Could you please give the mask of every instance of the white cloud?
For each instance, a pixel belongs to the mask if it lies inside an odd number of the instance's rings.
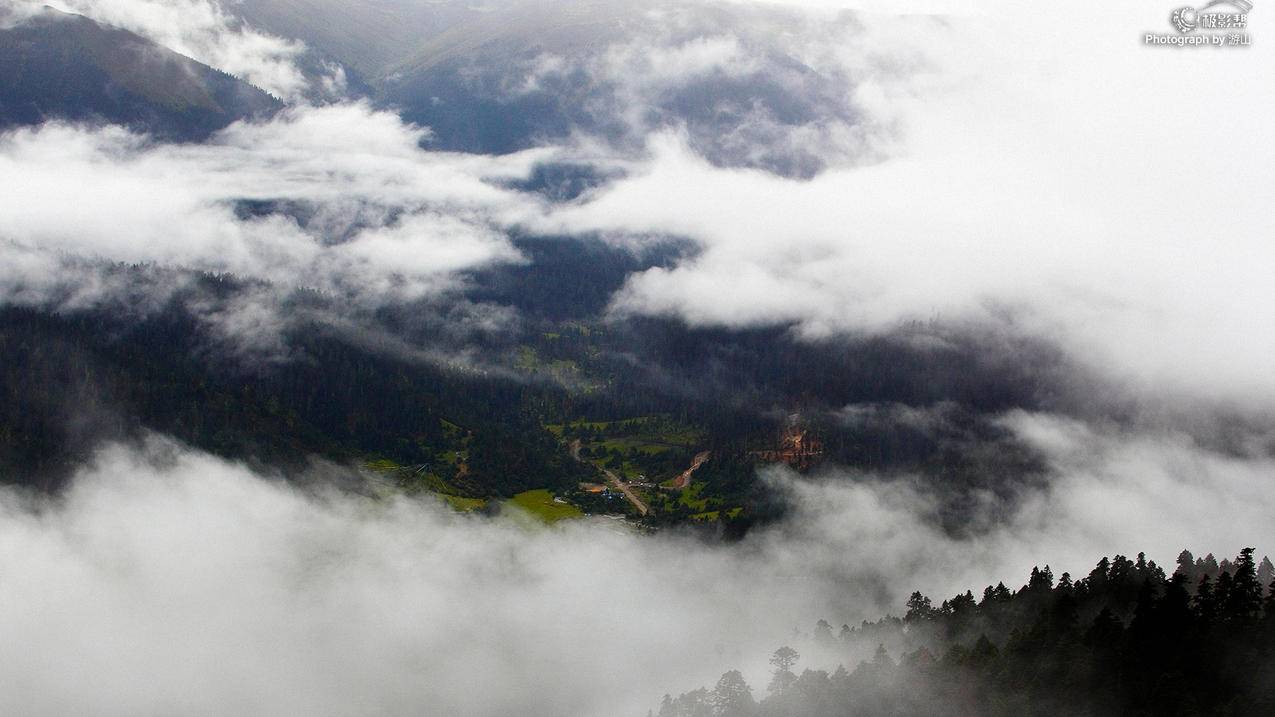
[[[428,153],[418,147],[424,132],[360,104],[291,109],[270,122],[235,124],[204,145],[156,145],[118,128],[96,130],[53,124],[0,136],[0,218],[7,249],[15,258],[2,272],[10,300],[39,298],[30,262],[59,263],[50,257],[62,255],[232,273],[289,286],[306,285],[372,304],[434,296],[453,287],[456,272],[520,258],[498,228],[537,208],[534,200],[494,186],[496,180],[523,175],[542,153],[496,158]],[[235,202],[244,199],[302,203],[311,216],[303,225],[278,213],[259,218],[236,213]],[[52,269],[39,279],[46,284],[64,284]]]
[[[296,714],[404,713],[427,709],[447,714],[591,715],[641,712],[659,698],[659,690],[713,677],[723,650],[739,650],[738,630],[752,652],[787,634],[781,594],[757,604],[758,595],[733,592],[732,563],[694,541],[644,538],[602,520],[537,531],[513,521],[492,522],[449,515],[442,507],[399,501],[380,503],[338,496],[316,498],[205,456],[177,454],[170,463],[118,449],[107,452],[62,501],[33,510],[9,493],[1,499],[0,592],[0,624],[17,650],[0,650],[0,674],[11,687],[0,698],[4,710],[28,714],[89,711],[100,714],[176,711],[189,713]]]
[[[361,105],[296,109],[269,123],[233,125],[205,146],[152,146],[117,129],[94,132],[53,125],[0,139],[3,237],[31,251],[181,265],[316,286],[373,301],[413,298],[448,290],[458,269],[517,258],[499,231],[518,224],[546,231],[681,235],[701,243],[703,252],[675,267],[652,269],[633,277],[613,302],[617,313],[665,314],[700,324],[798,323],[802,332],[885,331],[912,318],[1013,322],[1016,329],[1048,337],[1117,380],[1178,396],[1271,405],[1275,386],[1263,358],[1275,350],[1269,318],[1272,216],[1275,146],[1261,119],[1275,109],[1275,92],[1261,71],[1271,61],[1269,45],[1201,51],[1142,47],[1141,34],[1163,29],[1163,14],[1094,5],[1066,9],[987,7],[975,17],[901,17],[870,13],[825,23],[743,12],[738,25],[698,36],[672,12],[626,43],[613,44],[588,70],[630,92],[621,110],[645,107],[655,95],[705,72],[749,73],[776,47],[827,77],[844,76],[857,125],[813,123],[782,132],[784,142],[834,153],[854,147],[863,161],[836,166],[807,182],[713,165],[694,154],[694,142],[673,129],[649,137],[650,159],[625,163],[630,176],[568,207],[549,209],[484,179],[518,177],[557,149],[499,158],[427,153],[417,147],[427,131]],[[282,218],[240,219],[227,202],[241,196],[308,202],[318,208],[305,228]],[[770,157],[744,123],[736,135],[715,138],[719,150]],[[796,33],[759,44],[751,21]],[[150,18],[145,2],[113,5],[114,11]],[[595,143],[580,156],[611,164]],[[571,66],[549,61],[544,72],[567,72]],[[352,232],[351,241],[334,246],[330,237]],[[207,7],[193,18],[225,18]],[[1075,31],[1078,18],[1103,18]]]
[[[132,31],[174,51],[243,79],[285,100],[297,100],[312,88],[297,63],[306,48],[303,43],[262,32],[246,25],[223,9],[222,5],[214,0],[49,0],[29,1],[36,6],[46,4],[59,10],[83,15],[96,21]],[[335,74],[325,78],[329,82],[340,82]]]
[[[508,242],[504,235],[477,222],[440,214],[417,214],[403,220],[395,226],[372,229],[363,233],[354,241],[333,248],[331,260],[322,273],[337,277],[356,292],[369,291],[377,297],[410,300],[438,293],[440,281],[447,281],[457,272],[491,263],[517,261],[521,256]]]
[[[142,451],[110,447],[56,501],[0,491],[0,625],[10,649],[0,649],[0,710],[22,714],[131,714],[160,712],[266,714],[404,713],[568,715],[641,714],[663,694],[711,682],[725,669],[740,667],[757,683],[769,652],[821,617],[839,624],[897,611],[913,588],[939,598],[1002,580],[1016,587],[1036,563],[1082,575],[1103,555],[1143,551],[1167,565],[1182,547],[1229,556],[1248,544],[1267,552],[1275,541],[1268,518],[1275,502],[1266,486],[1273,467],[1268,459],[1240,460],[1206,452],[1173,435],[1119,435],[1045,415],[1013,414],[1005,423],[1046,452],[1061,475],[987,533],[956,540],[935,526],[929,494],[905,482],[831,476],[811,481],[774,471],[768,479],[795,501],[791,518],[733,545],[712,544],[676,534],[640,535],[603,518],[532,529],[524,521],[457,516],[435,503],[308,492],[230,463],[154,441]]]
[[[880,331],[912,318],[995,319],[1010,312],[1020,329],[1051,337],[1081,358],[1129,382],[1168,388],[1177,394],[1271,403],[1275,386],[1262,358],[1275,350],[1268,307],[1275,304],[1265,268],[1275,264],[1272,245],[1275,142],[1261,124],[1275,109],[1275,91],[1263,72],[1272,62],[1270,44],[1239,49],[1171,50],[1141,46],[1143,33],[1165,31],[1163,13],[1093,3],[1061,8],[1000,9],[976,18],[862,16],[862,28],[848,28],[834,52],[856,83],[854,102],[875,131],[867,135],[885,160],[868,166],[836,167],[805,183],[754,171],[714,167],[693,154],[685,137],[670,131],[651,138],[649,163],[587,202],[555,213],[549,226],[567,230],[681,234],[699,241],[704,253],[670,269],[653,269],[633,278],[614,302],[618,312],[676,315],[698,324],[798,323],[805,332]]]
[[[1271,62],[1269,46],[1201,51],[1142,47],[1141,34],[1162,29],[1163,14],[1092,6],[1059,9],[988,6],[977,17],[901,17],[871,13],[824,22],[741,11],[739,23],[702,35],[692,16],[668,11],[628,41],[613,44],[587,67],[598,82],[615,82],[625,100],[616,111],[638,112],[661,93],[708,72],[737,76],[770,65],[765,53],[779,50],[827,77],[844,77],[856,124],[814,122],[780,132],[785,143],[835,154],[854,147],[860,159],[804,181],[713,165],[694,154],[695,140],[670,129],[649,137],[649,160],[625,163],[630,175],[577,204],[552,211],[483,179],[517,177],[555,150],[498,158],[426,153],[417,147],[428,131],[358,104],[296,109],[270,123],[233,125],[205,146],[154,146],[114,128],[97,132],[52,125],[0,139],[0,212],[6,239],[32,251],[180,265],[315,286],[372,301],[411,299],[448,290],[456,270],[517,257],[498,232],[519,223],[545,231],[683,235],[701,243],[703,252],[673,268],[655,268],[633,277],[613,302],[617,313],[665,314],[700,324],[798,323],[803,332],[886,331],[907,319],[1013,320],[1016,329],[1048,337],[1120,381],[1181,396],[1269,405],[1275,394],[1263,357],[1275,350],[1269,318],[1272,216],[1275,146],[1260,119],[1275,108],[1275,91],[1260,70]],[[316,211],[305,228],[278,217],[252,220],[235,217],[228,202],[241,196],[310,202]],[[224,25],[225,15],[209,4],[176,25],[152,3],[100,3],[100,10],[171,28]],[[773,153],[744,123],[713,146],[758,164]],[[770,44],[757,40],[758,26],[788,29]],[[574,64],[542,63],[544,73],[568,73]],[[1077,17],[1103,18],[1072,33]],[[331,238],[345,231],[353,240],[333,247]],[[652,128],[630,116],[640,134]]]
[[[649,48],[631,45],[614,45],[608,48],[602,59],[612,76],[628,74],[637,81],[661,87],[675,86],[708,74],[719,73],[735,76],[743,76],[757,70],[759,66],[755,57],[750,56],[741,45],[738,38],[729,35],[696,37],[681,43],[663,47]]]
[[[39,15],[43,5],[32,2],[18,2],[14,0],[8,0],[0,4],[0,29],[7,29],[22,24]]]

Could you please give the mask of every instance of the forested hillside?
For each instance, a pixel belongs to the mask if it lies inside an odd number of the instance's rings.
[[[311,455],[346,463],[388,459],[404,465],[432,465],[457,449],[458,437],[449,424],[479,437],[480,446],[451,483],[465,495],[505,495],[531,487],[571,485],[582,470],[523,407],[534,400],[534,389],[419,363],[402,361],[364,350],[316,328],[298,331],[294,339],[295,360],[252,369],[207,360],[205,339],[176,307],[132,325],[116,324],[100,312],[60,316],[11,307],[0,312],[0,384],[5,400],[0,403],[0,467],[7,482],[56,481],[104,440],[134,438],[144,430],[160,431],[217,454],[285,467],[303,467]]]
[[[1027,584],[1014,591],[1001,584],[986,587],[979,598],[969,591],[938,604],[917,592],[910,597],[904,616],[842,627],[838,633],[824,620],[814,627],[813,640],[819,651],[856,655],[876,644],[874,654],[848,669],[797,671],[802,656],[790,646],[777,649],[770,661],[775,670],[769,684],[750,687],[737,670],[725,673],[715,687],[664,699],[658,717],[804,717],[912,715],[1275,715],[1275,568],[1267,557],[1258,564],[1250,547],[1231,561],[1182,553],[1172,576],[1144,556],[1103,558],[1086,577],[1075,579],[1065,572],[1056,579],[1049,567],[1033,569]]]
[[[690,328],[668,320],[609,320],[606,301],[630,272],[667,261],[672,248],[641,257],[621,249],[554,238],[520,238],[517,243],[530,262],[473,273],[466,290],[467,301],[517,312],[520,321],[498,334],[457,334],[448,313],[428,304],[388,308],[339,319],[333,297],[299,289],[276,297],[287,322],[258,336],[226,336],[211,318],[256,296],[263,284],[229,276],[175,272],[151,266],[116,265],[105,269],[122,286],[183,286],[158,307],[10,308],[0,309],[0,438],[0,481],[55,486],[104,441],[134,438],[151,430],[223,456],[294,470],[315,456],[347,464],[389,466],[406,485],[475,499],[546,487],[576,502],[606,508],[575,489],[613,467],[655,508],[644,518],[654,525],[723,520],[739,526],[776,517],[783,507],[762,491],[755,468],[776,461],[783,432],[794,427],[820,447],[801,470],[817,470],[823,463],[925,475],[945,502],[943,517],[956,529],[967,506],[991,493],[1011,500],[1017,488],[1044,470],[1035,456],[992,420],[999,409],[1046,400],[1048,353],[1033,370],[1015,375],[989,357],[954,342],[949,365],[938,371],[904,341],[885,339],[820,344],[797,341],[781,329],[734,332]],[[686,485],[672,485],[700,451],[710,454]],[[571,441],[581,441],[583,463],[570,457]],[[239,344],[266,341],[268,352]]]

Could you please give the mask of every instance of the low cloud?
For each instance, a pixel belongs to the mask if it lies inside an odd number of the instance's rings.
[[[863,16],[812,45],[838,58],[842,73],[854,79],[854,104],[865,126],[883,128],[864,145],[881,161],[832,168],[805,182],[704,160],[691,133],[668,128],[649,137],[650,160],[584,202],[551,215],[556,230],[661,233],[687,237],[704,249],[672,268],[652,268],[633,277],[613,302],[616,315],[668,314],[698,325],[737,327],[794,324],[806,335],[891,331],[902,322],[935,318],[994,323],[1049,339],[1116,381],[1181,397],[1271,405],[1275,386],[1261,358],[1275,350],[1266,310],[1273,302],[1262,268],[1271,264],[1269,193],[1275,146],[1256,120],[1275,108],[1275,95],[1258,68],[1271,64],[1269,46],[1222,52],[1169,52],[1141,46],[1141,33],[1160,30],[1162,15],[1093,5],[1054,10],[1000,8],[976,18]],[[1058,35],[1076,15],[1103,19],[1081,34]],[[1245,147],[1240,153],[1217,151],[1231,141]]]
[[[196,712],[349,714],[412,712],[426,707],[441,713],[559,715],[642,714],[665,692],[691,689],[736,666],[760,680],[766,654],[821,618],[852,623],[898,609],[913,588],[941,597],[1002,580],[1016,586],[1036,563],[1082,574],[1102,555],[1144,551],[1165,565],[1184,547],[1227,555],[1248,544],[1267,550],[1275,541],[1268,518],[1275,502],[1264,487],[1273,468],[1270,459],[1221,457],[1172,434],[1120,435],[1048,415],[1010,414],[1005,424],[1046,453],[1059,476],[1051,485],[1025,496],[1007,519],[979,533],[956,539],[938,526],[924,484],[839,473],[806,480],[776,469],[765,476],[795,506],[790,518],[730,546],[676,534],[642,535],[602,517],[541,529],[509,513],[497,519],[456,515],[432,501],[364,498],[311,482],[309,489],[155,439],[141,448],[109,447],[58,498],[35,498],[9,490],[0,496],[0,624],[14,649],[0,652],[1,708],[19,714]]]
[[[758,168],[788,176],[808,177],[828,167],[873,161],[871,134],[889,131],[858,108],[854,91],[861,77],[850,75],[832,48],[857,25],[850,16],[818,17],[759,4],[734,6],[711,3],[682,4],[652,3],[631,8],[606,24],[599,21],[598,38],[588,45],[548,42],[546,48],[527,47],[530,58],[494,56],[481,61],[472,71],[496,76],[502,102],[532,97],[558,104],[554,115],[566,119],[574,142],[599,142],[621,155],[640,154],[651,133],[681,128],[694,152],[717,166]],[[625,22],[624,34],[614,34],[608,29],[617,22]],[[562,127],[547,126],[549,136],[563,135]],[[507,41],[517,47],[524,39],[515,37]]]
[[[317,90],[324,93],[342,88],[344,74],[337,68],[330,68],[327,74],[313,80],[305,75],[299,64],[306,50],[304,43],[263,32],[249,26],[228,12],[214,0],[8,0],[18,5],[35,6],[48,5],[58,10],[83,15],[95,21],[129,30],[183,55],[241,78],[284,100],[296,100]]]
[[[1045,414],[1012,411],[998,421],[1018,439],[1043,455],[1051,480],[1024,488],[1010,505],[987,494],[981,512],[976,509],[966,519],[978,528],[951,539],[936,520],[941,506],[931,485],[906,479],[881,479],[868,475],[848,476],[834,472],[818,482],[780,480],[780,486],[792,491],[805,512],[786,529],[805,543],[825,545],[834,562],[869,565],[880,574],[883,591],[896,603],[908,581],[938,598],[1000,580],[1018,581],[1032,565],[1051,563],[1055,573],[1087,571],[1100,555],[1131,554],[1143,551],[1164,564],[1184,548],[1226,556],[1249,544],[1269,551],[1275,536],[1266,519],[1275,504],[1268,487],[1275,460],[1264,454],[1238,456],[1205,449],[1189,436],[1169,431],[1135,431]]]
[[[1055,343],[1087,370],[1142,396],[1261,412],[1275,406],[1275,384],[1262,358],[1275,350],[1266,310],[1275,301],[1263,272],[1271,264],[1269,194],[1275,149],[1258,119],[1275,100],[1259,69],[1271,51],[1258,45],[1231,52],[1168,52],[1130,41],[1164,18],[1103,7],[1100,27],[1064,42],[1035,41],[1070,21],[1070,13],[999,8],[975,18],[830,13],[711,2],[695,10],[657,9],[625,36],[586,56],[535,55],[523,86],[560,90],[553,82],[583,73],[619,100],[590,108],[644,143],[644,157],[588,140],[498,157],[423,151],[429,131],[362,104],[292,108],[271,122],[234,124],[205,145],[159,145],[116,128],[96,130],[53,124],[0,136],[0,238],[11,259],[0,266],[5,300],[29,302],[44,294],[79,303],[110,287],[77,273],[37,276],[36,267],[93,259],[231,273],[284,286],[307,285],[363,307],[448,297],[468,270],[523,260],[504,235],[512,228],[623,241],[624,237],[680,237],[698,246],[677,263],[633,274],[612,301],[613,316],[671,316],[696,326],[793,325],[803,337],[888,334],[913,319],[986,326]],[[760,135],[711,132],[713,146],[670,104],[668,117],[630,117],[632,108],[658,106],[707,77],[811,99],[814,122],[785,123],[782,134],[818,157],[842,157],[806,181],[733,165],[768,167],[759,154],[736,163],[713,160],[726,141],[746,155],[782,145]],[[507,186],[555,157],[601,168],[608,181],[556,206]],[[140,26],[154,2],[109,5]],[[230,22],[211,4],[190,16]],[[714,12],[732,16],[724,26],[705,25]]]
[[[42,10],[42,4],[31,2],[21,2],[12,1],[0,3],[0,29],[7,29],[27,22],[39,16]]]
[[[359,104],[291,108],[269,122],[234,124],[202,145],[159,144],[117,127],[89,128],[53,123],[0,135],[0,255],[0,301],[74,309],[141,293],[104,275],[101,264],[149,264],[170,270],[225,273],[290,289],[304,285],[361,308],[439,298],[460,289],[462,273],[497,264],[523,261],[503,230],[528,213],[539,211],[539,200],[500,186],[526,175],[544,151],[497,158],[427,152],[418,148],[425,131]],[[182,282],[176,277],[140,304],[160,306]]]

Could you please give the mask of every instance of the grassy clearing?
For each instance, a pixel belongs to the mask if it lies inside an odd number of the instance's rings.
[[[662,417],[658,415],[640,416],[610,421],[592,421],[585,419],[578,419],[565,424],[551,424],[545,428],[561,433],[566,426],[575,429],[587,429],[604,433],[625,435],[638,433],[655,425]],[[683,431],[680,429],[671,433],[675,437],[680,437],[689,432],[689,428]]]
[[[441,494],[441,496],[451,507],[459,512],[468,512],[480,509],[486,505],[486,501],[482,499],[461,497],[452,495]]]
[[[377,473],[390,473],[398,470],[403,467],[393,460],[387,459],[379,459],[366,462],[365,467],[370,470]]]
[[[575,361],[567,359],[547,359],[543,357],[531,346],[523,345],[517,348],[514,357],[514,364],[517,369],[529,373],[547,374],[561,381],[578,378],[582,375],[581,369]]]
[[[700,494],[707,485],[703,482],[694,482],[682,491],[678,498],[678,502],[682,505],[694,511],[705,511],[708,504],[708,498],[700,498]]]
[[[587,429],[593,431],[607,432],[612,425],[620,422],[602,422],[582,420],[578,420],[563,424],[547,424],[545,428],[556,435],[562,436],[568,426],[573,429]]]
[[[435,472],[427,470],[412,472],[391,459],[376,459],[364,463],[365,468],[392,480],[397,490],[409,495],[428,493],[437,495],[458,511],[467,512],[487,505],[484,499],[466,497],[459,495],[460,491]],[[460,459],[455,452],[451,452],[444,457],[444,461],[456,466]]]
[[[517,494],[506,503],[523,510],[550,524],[567,519],[582,517],[584,513],[577,507],[571,504],[556,502],[553,495],[549,490],[539,489]]]
[[[714,510],[693,514],[689,516],[690,520],[700,522],[714,522],[723,518],[723,511]],[[735,518],[742,512],[742,508],[738,507],[724,511],[725,517],[731,519]]]
[[[589,444],[593,447],[599,447],[605,450],[612,450],[620,452],[626,452],[633,451],[647,455],[657,455],[672,450],[673,446],[665,443],[653,443],[638,437],[622,437],[618,438],[610,438],[600,443]]]
[[[668,416],[655,415],[635,417],[611,421],[592,421],[581,419],[567,423],[549,424],[544,428],[560,439],[581,439],[582,454],[584,458],[598,464],[610,455],[622,456],[623,463],[610,464],[616,471],[631,478],[641,474],[665,473],[673,468],[660,459],[676,452],[684,452],[700,444],[702,436],[692,428],[671,420]]]

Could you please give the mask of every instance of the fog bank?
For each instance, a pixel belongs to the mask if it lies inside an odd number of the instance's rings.
[[[664,693],[689,690],[737,667],[759,682],[767,653],[823,617],[837,625],[899,612],[911,589],[940,598],[1002,580],[1017,587],[1036,563],[1080,574],[1104,554],[1141,551],[1168,565],[1182,547],[1230,555],[1246,544],[1266,549],[1275,542],[1268,519],[1275,501],[1263,487],[1274,467],[1269,460],[1226,458],[1196,448],[1174,436],[1109,436],[1066,420],[1018,413],[1004,421],[1048,455],[1058,476],[1047,488],[1027,495],[999,523],[955,539],[936,526],[932,501],[920,483],[831,473],[809,480],[775,469],[766,476],[795,506],[789,519],[728,546],[673,533],[648,536],[603,517],[539,528],[508,513],[497,519],[457,515],[431,500],[373,499],[290,483],[155,439],[144,447],[108,447],[61,497],[35,499],[7,491],[0,499],[0,620],[9,649],[0,651],[0,710],[19,714],[279,713],[340,714],[396,713],[577,715],[642,714]]]

